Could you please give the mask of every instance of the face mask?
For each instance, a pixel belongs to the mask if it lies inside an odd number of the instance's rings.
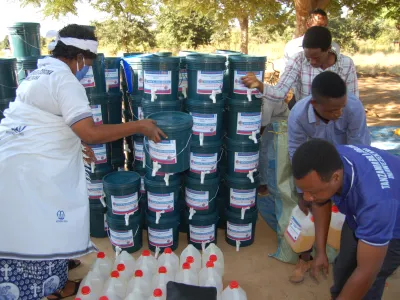
[[[84,65],[82,69],[80,71],[79,69],[79,65],[77,61],[77,71],[75,75],[79,82],[80,81],[85,77],[85,76],[89,70],[89,65],[88,67],[85,63],[84,57],[83,59]]]

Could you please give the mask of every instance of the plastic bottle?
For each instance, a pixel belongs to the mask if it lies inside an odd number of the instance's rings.
[[[183,263],[182,268],[176,275],[175,278],[175,282],[189,285],[198,286],[199,284],[199,280],[197,272],[196,272],[193,270],[191,268],[189,263]]]
[[[345,215],[339,212],[339,210],[337,206],[333,205],[332,208],[332,212],[330,226],[328,234],[327,243],[329,245],[335,249],[339,250],[340,248],[341,233],[343,225],[345,221]]]
[[[162,289],[164,293],[165,295],[166,293],[166,286],[169,281],[173,281],[174,280],[174,276],[171,274],[169,274],[166,268],[167,267],[161,266],[163,267],[159,267],[157,274],[153,277],[152,284],[152,289]]]
[[[103,289],[104,283],[105,281],[101,274],[97,271],[93,270],[88,272],[88,273],[84,278],[81,283],[81,287],[86,286],[90,287],[92,293],[98,296],[100,295]]]
[[[203,251],[202,256],[202,267],[205,267],[207,262],[209,261],[209,259],[210,255],[214,255],[213,254],[217,256],[217,260],[219,263],[220,265],[221,263],[224,271],[224,257],[222,251],[213,243],[212,243]]]
[[[158,265],[159,267],[164,266],[167,268],[168,272],[174,276],[178,272],[179,268],[179,260],[178,256],[174,253],[173,252],[171,248],[166,248],[163,253],[158,259]]]
[[[93,291],[90,287],[90,286],[85,285],[81,287],[80,288],[75,298],[75,300],[97,300],[98,298],[98,293],[96,296],[95,291]]]
[[[192,256],[197,265],[198,262],[199,264],[200,262],[200,269],[201,267],[201,255],[199,251],[191,244],[189,244],[182,252],[180,258],[180,264],[182,265],[186,260],[188,256]]]
[[[245,291],[240,287],[237,281],[231,281],[228,287],[223,291],[222,296],[222,300],[247,300],[247,296]]]
[[[128,271],[125,265],[126,264],[121,263],[116,266],[116,271],[118,271],[121,279],[125,281],[126,282],[128,282],[131,277],[132,277],[133,273],[133,271],[131,272]]]
[[[110,275],[111,270],[112,272],[112,267],[113,265],[111,259],[107,257],[106,256],[104,252],[99,252],[96,259],[92,265],[90,269],[91,270],[101,274],[105,281]]]
[[[167,294],[160,289],[155,289],[152,296],[149,298],[147,299],[152,300],[166,300],[166,296],[164,295]]]
[[[115,270],[119,264],[124,264],[125,266],[126,272],[129,273],[129,277],[131,277],[133,275],[135,268],[135,260],[133,256],[127,252],[126,251],[122,251],[116,258],[113,268]]]
[[[126,300],[148,300],[149,297],[148,296],[144,296],[142,293],[138,292],[132,292],[132,293],[128,295],[125,299]]]
[[[216,287],[217,289],[217,295],[219,295],[220,296],[223,290],[223,286],[222,279],[217,272],[214,267],[214,263],[210,261],[206,263],[206,267],[201,270],[200,273],[199,280],[200,286],[209,287]]]
[[[148,275],[151,279],[156,272],[157,266],[157,261],[155,257],[151,255],[151,254],[150,250],[143,250],[142,254],[138,259],[136,265],[136,269],[138,269],[142,270],[145,276],[148,277]]]
[[[111,271],[111,276],[107,281],[104,287],[103,292],[101,296],[106,296],[110,299],[108,300],[120,299],[124,299],[126,294],[126,284],[125,280],[121,279],[118,271]]]
[[[193,256],[188,256],[186,259],[186,263],[190,263],[188,264],[190,265],[192,270],[197,273],[199,273],[201,269],[201,261],[200,263],[197,259],[197,262]]]
[[[297,205],[292,211],[291,217],[289,221],[289,224],[284,234],[287,241],[295,253],[299,253],[307,251],[311,249],[315,241],[315,234],[314,219],[311,213],[305,215]]]
[[[97,299],[100,300],[123,300],[123,298],[121,298],[114,292],[107,292],[102,296]]]
[[[143,294],[144,297],[148,298],[151,294],[152,291],[151,286],[151,281],[149,281],[145,276],[144,278],[144,274],[142,270],[136,270],[134,274],[134,277],[129,281],[126,294],[127,294],[127,296],[132,293],[139,293]]]
[[[217,272],[220,276],[222,278],[224,274],[224,267],[218,259],[217,255],[213,254],[212,253],[209,257],[209,261],[213,262],[214,263],[214,267]]]

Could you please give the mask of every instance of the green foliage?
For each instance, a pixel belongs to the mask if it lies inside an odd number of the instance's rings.
[[[21,0],[22,7],[30,4],[35,6],[36,7],[41,7],[43,8],[43,12],[45,16],[51,16],[55,18],[59,18],[61,16],[71,13],[76,15],[77,13],[77,9],[76,4],[79,0]]]
[[[8,49],[10,48],[10,44],[8,36],[6,35],[3,40],[0,44],[0,49]]]

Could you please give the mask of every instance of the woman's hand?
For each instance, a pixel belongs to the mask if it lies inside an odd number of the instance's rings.
[[[82,149],[84,155],[83,156],[84,161],[89,164],[97,162],[96,161],[96,157],[92,149],[87,145],[83,143],[82,142],[83,149],[83,151]]]
[[[161,142],[162,138],[166,139],[168,138],[165,134],[160,128],[156,126],[156,121],[149,119],[146,119],[142,120],[136,121],[139,126],[139,132],[147,137],[156,143]]]

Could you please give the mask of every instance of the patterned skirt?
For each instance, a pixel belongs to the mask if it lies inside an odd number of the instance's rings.
[[[58,290],[62,289],[66,284],[68,276],[68,260],[27,261],[23,260],[1,259],[0,257],[0,300],[26,300],[35,300],[40,299],[53,293]]]

